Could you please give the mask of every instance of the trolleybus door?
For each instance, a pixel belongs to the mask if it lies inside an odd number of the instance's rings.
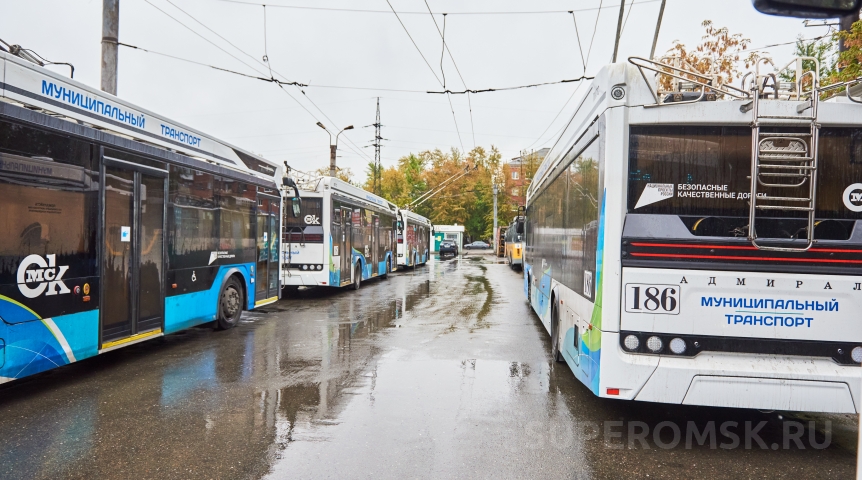
[[[278,297],[278,260],[279,256],[278,247],[280,242],[278,233],[279,225],[279,198],[266,196],[258,192],[257,230],[257,262],[255,280],[255,304],[265,303]]]
[[[164,296],[164,240],[166,187],[167,171],[104,157],[102,174],[103,182],[102,276],[101,341],[102,348],[109,348],[131,337],[158,333],[163,326]]]
[[[343,284],[352,280],[351,273],[352,251],[352,238],[353,234],[352,227],[352,208],[342,208],[342,221],[341,256],[341,275],[340,282]]]
[[[380,254],[379,250],[380,240],[380,221],[379,216],[375,215],[372,218],[372,238],[371,255],[372,275],[377,275],[379,271]]]

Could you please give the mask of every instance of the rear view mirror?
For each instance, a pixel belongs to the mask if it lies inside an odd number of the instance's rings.
[[[862,0],[752,0],[754,8],[762,13],[773,15],[806,18],[833,18],[845,16],[858,13],[862,4]]]
[[[292,200],[292,213],[294,218],[298,218],[300,216],[301,210],[301,199],[295,196]]]

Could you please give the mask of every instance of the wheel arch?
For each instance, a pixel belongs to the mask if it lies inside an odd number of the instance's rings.
[[[242,291],[244,310],[249,310],[252,308],[251,304],[251,300],[248,294],[248,284],[247,286],[248,279],[241,269],[236,267],[232,267],[226,270],[221,282],[219,289],[219,295],[229,280],[235,276],[239,277],[239,283]]]

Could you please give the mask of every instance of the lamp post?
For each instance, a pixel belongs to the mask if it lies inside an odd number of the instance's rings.
[[[335,178],[336,174],[336,158],[337,146],[338,138],[343,131],[354,129],[353,125],[350,125],[344,128],[336,135],[334,145],[332,142],[332,137],[329,131],[320,121],[315,124],[329,133],[330,139],[330,176]]]

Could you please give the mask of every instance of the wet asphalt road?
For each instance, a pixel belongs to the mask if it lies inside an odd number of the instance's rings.
[[[783,413],[646,404],[597,399],[563,365],[551,362],[547,334],[524,300],[521,277],[489,255],[471,254],[455,259],[433,260],[428,266],[393,274],[388,280],[364,282],[359,292],[319,289],[296,292],[275,305],[244,314],[242,325],[224,333],[201,328],[132,346],[0,388],[0,478],[564,478],[852,478],[855,466],[855,416],[793,416]],[[758,437],[731,449],[685,443],[686,426],[691,422],[701,431],[710,423],[737,422],[740,438],[748,421]],[[801,443],[784,448],[783,430],[790,421],[806,426]],[[666,421],[681,427],[681,441],[674,448],[672,426],[653,436],[657,426]],[[650,429],[643,443],[627,433]],[[719,436],[717,441],[731,447],[729,438]],[[825,436],[828,421],[832,436]]]

